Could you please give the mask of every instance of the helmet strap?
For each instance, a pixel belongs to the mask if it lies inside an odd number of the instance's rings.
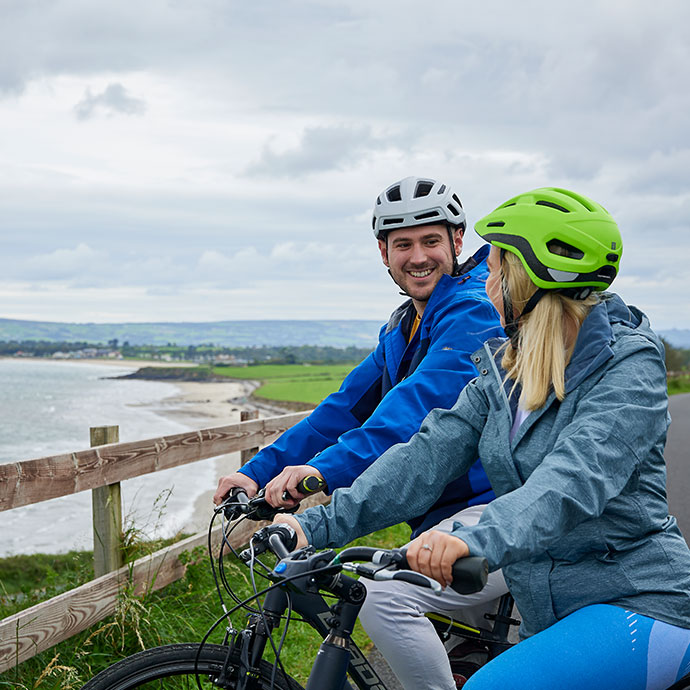
[[[454,233],[455,229],[451,224],[446,224],[446,226],[449,238],[452,258],[452,265],[451,276],[454,277],[460,274],[460,267],[457,259],[457,255],[455,250]]]
[[[504,276],[502,279],[502,285],[504,316],[505,325],[504,330],[511,342],[512,347],[516,350],[519,348],[519,329],[520,321],[533,310],[548,290],[538,287],[528,300],[521,312],[516,318],[514,314],[514,310],[512,301],[505,278]],[[506,250],[501,247],[500,254],[502,264]]]

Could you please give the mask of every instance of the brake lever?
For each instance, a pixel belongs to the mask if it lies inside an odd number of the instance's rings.
[[[270,520],[278,514],[283,513],[294,513],[298,510],[299,505],[283,508],[284,507],[276,508],[269,504],[265,497],[265,489],[261,489],[253,498],[249,500],[247,516],[250,519],[255,521]]]
[[[378,581],[397,580],[407,582],[414,585],[429,588],[439,597],[442,593],[443,587],[434,579],[420,573],[409,570],[393,570],[370,563],[356,564],[344,563],[343,569],[373,580]]]

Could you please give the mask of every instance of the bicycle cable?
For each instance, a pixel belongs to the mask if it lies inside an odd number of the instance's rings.
[[[218,559],[218,572],[217,574],[213,555],[212,538],[212,531],[215,520],[218,514],[222,512],[222,508],[215,508],[213,517],[210,522],[208,533],[208,551],[212,574],[221,605],[224,612],[228,610],[224,600],[218,578],[220,575],[220,579],[226,592],[237,605],[241,600],[233,591],[229,584],[225,575],[223,560],[223,553],[226,546],[230,549],[239,560],[239,556],[228,540],[229,536],[239,525],[245,519],[244,517],[236,521],[227,532],[225,523],[221,524],[222,537]],[[254,614],[258,614],[258,610],[246,606],[246,610]]]
[[[239,609],[244,607],[251,601],[266,594],[274,589],[284,585],[294,580],[305,577],[305,575],[315,575],[328,570],[332,568],[332,564],[330,563],[306,573],[300,573],[283,579],[247,598],[228,611],[223,613],[211,626],[207,631],[199,645],[195,659],[195,674],[199,690],[203,690],[200,684],[198,669],[198,664],[203,646],[206,644],[209,638],[220,624]]]
[[[281,641],[280,649],[277,650],[271,632],[262,604],[257,595],[256,601],[267,635],[275,656],[275,659],[270,690],[274,690],[276,667],[279,665],[285,679],[286,684],[289,685],[288,677],[280,658],[280,653],[287,628],[289,624],[289,615],[286,621]],[[253,591],[257,594],[256,583],[254,573],[254,566],[256,558],[255,550],[253,540],[250,540],[250,561],[249,565],[250,575]],[[291,603],[288,596],[288,601],[291,609]]]

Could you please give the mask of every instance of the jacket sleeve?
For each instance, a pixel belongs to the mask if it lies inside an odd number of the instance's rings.
[[[369,413],[380,400],[381,382],[384,363],[383,358],[383,347],[380,341],[375,351],[350,372],[338,391],[326,397],[308,417],[286,431],[273,443],[262,450],[239,470],[263,487],[287,466],[305,464],[324,449],[334,444],[342,433],[360,425],[359,409],[369,407]],[[382,337],[385,327],[381,332]]]
[[[484,394],[473,381],[463,391],[452,410],[433,409],[423,422],[419,431],[406,443],[393,446],[355,480],[351,487],[335,491],[330,505],[310,508],[296,516],[309,542],[317,548],[341,546],[358,537],[422,514],[438,499],[447,483],[467,472],[476,459],[478,441],[486,419],[487,405]]]
[[[452,533],[467,542],[471,554],[486,556],[492,570],[542,553],[555,545],[561,537],[586,520],[600,516],[610,500],[619,495],[649,457],[653,448],[667,432],[667,399],[665,370],[658,349],[641,336],[631,336],[638,343],[634,348],[627,344],[628,352],[618,354],[615,361],[579,402],[574,418],[559,434],[554,446],[521,487],[492,501],[476,526],[456,529]]]
[[[423,420],[433,408],[449,409],[455,404],[461,391],[477,373],[470,356],[490,337],[502,334],[494,308],[488,301],[473,297],[454,302],[437,314],[430,332],[430,341],[427,353],[411,375],[393,387],[364,422],[341,436],[336,442],[309,462],[321,472],[330,490],[348,486],[381,455],[394,445],[408,441],[419,429]]]

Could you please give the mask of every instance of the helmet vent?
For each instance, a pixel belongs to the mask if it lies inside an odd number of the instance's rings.
[[[427,212],[417,215],[415,215],[414,218],[416,220],[422,220],[426,219],[439,217],[440,215],[439,211],[435,210]]]
[[[459,213],[457,209],[451,204],[447,204],[447,207],[450,212],[454,215],[456,216],[460,214]]]
[[[390,189],[386,192],[386,196],[389,202],[401,201],[401,193],[400,186],[396,185]]]
[[[378,197],[377,198],[376,203],[377,205],[381,205],[381,200],[380,196]]]
[[[546,206],[565,213],[569,213],[569,210],[553,202],[548,201],[544,200],[537,200],[536,205]]]
[[[383,225],[398,225],[404,222],[404,218],[385,218],[382,222]]]
[[[418,181],[413,198],[419,198],[423,197],[428,196],[430,192],[433,187],[434,182],[424,181]]]
[[[584,257],[584,252],[566,243],[559,240],[551,240],[547,245],[548,250],[553,254],[579,260]]]
[[[463,208],[462,204],[458,196],[454,193],[452,195],[453,200],[457,203],[460,208]]]
[[[497,221],[493,222],[487,223],[487,227],[504,227],[505,223],[502,221]]]
[[[446,190],[446,185],[444,184],[442,184],[439,189],[437,193],[439,195],[443,194]]]

